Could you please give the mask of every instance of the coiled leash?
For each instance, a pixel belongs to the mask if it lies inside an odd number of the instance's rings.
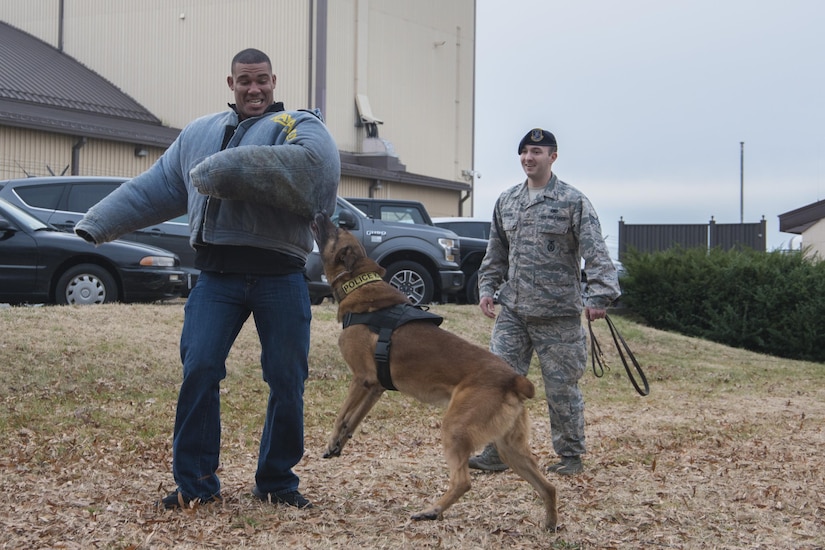
[[[605,319],[609,328],[611,335],[628,376],[632,384],[638,393],[643,396],[647,396],[650,390],[647,379],[638,361],[626,342],[608,315],[606,315]],[[591,343],[591,358],[594,375],[600,379],[604,374],[605,369],[610,370],[600,345],[593,331],[591,321],[588,319],[588,327]],[[631,370],[624,352],[626,352],[629,358],[638,374],[644,386],[644,391],[637,382]]]

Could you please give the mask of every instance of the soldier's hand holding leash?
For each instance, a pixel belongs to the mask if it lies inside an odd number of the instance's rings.
[[[585,316],[588,321],[592,321],[605,318],[606,314],[606,309],[599,309],[587,307],[585,309]]]

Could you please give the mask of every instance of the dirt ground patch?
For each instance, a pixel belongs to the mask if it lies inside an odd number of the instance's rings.
[[[349,377],[335,347],[339,327],[330,304],[314,306],[311,376],[306,389],[306,455],[295,471],[301,478],[301,490],[316,506],[308,511],[262,504],[250,496],[266,390],[261,380],[254,326],[246,326],[228,362],[229,375],[223,386],[222,504],[184,511],[160,511],[151,503],[175,487],[171,475],[171,434],[179,373],[177,346],[183,308],[176,304],[77,308],[15,308],[0,310],[0,367],[6,381],[0,399],[0,548],[119,548],[123,549],[198,548],[583,548],[796,548],[825,548],[825,365],[782,360],[656,331],[622,318],[616,321],[642,362],[653,389],[648,397],[637,396],[617,362],[604,378],[584,376],[588,445],[583,475],[549,478],[559,487],[561,527],[555,533],[543,530],[541,502],[530,486],[512,473],[473,473],[473,488],[437,522],[414,522],[409,516],[433,500],[448,486],[439,435],[441,412],[396,393],[386,393],[339,459],[320,458]],[[470,306],[437,306],[446,327],[486,347],[491,326]],[[539,397],[530,403],[534,451],[542,467],[554,463],[545,403]],[[540,388],[535,366],[530,377]]]

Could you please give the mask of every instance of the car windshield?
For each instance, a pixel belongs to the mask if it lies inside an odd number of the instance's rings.
[[[10,203],[3,199],[0,199],[0,205],[17,223],[35,231],[46,229],[50,229],[52,227],[24,211],[18,207]]]

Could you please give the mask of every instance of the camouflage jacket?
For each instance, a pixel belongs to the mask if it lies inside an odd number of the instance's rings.
[[[584,306],[605,309],[620,295],[617,272],[611,260],[602,235],[599,219],[592,205],[584,194],[560,180],[553,174],[546,189],[531,203],[525,182],[506,190],[496,202],[488,247],[479,271],[480,297],[493,296],[499,291],[498,301],[522,317],[535,318],[580,315]],[[588,282],[584,297],[582,294],[581,266],[582,257]]]

